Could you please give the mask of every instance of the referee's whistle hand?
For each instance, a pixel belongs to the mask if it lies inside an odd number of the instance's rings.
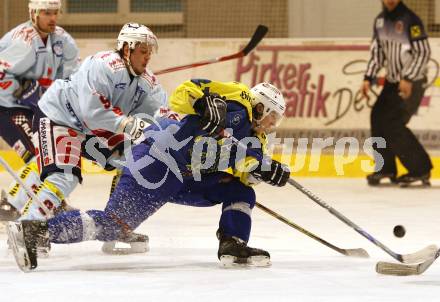
[[[412,82],[402,79],[399,83],[399,94],[403,99],[407,99],[410,97],[412,90]]]
[[[369,99],[368,93],[370,90],[370,85],[371,85],[369,81],[365,80],[364,80],[361,86],[361,89],[362,95],[368,99]]]

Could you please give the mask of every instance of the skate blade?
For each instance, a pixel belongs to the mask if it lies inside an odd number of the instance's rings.
[[[399,186],[402,188],[427,188],[431,187],[431,184],[429,180],[420,180],[410,183],[399,183]],[[419,183],[420,182],[422,183]]]
[[[227,255],[222,255],[220,258],[220,263],[221,267],[226,268],[249,267],[266,267],[271,266],[271,262],[269,257],[265,256],[253,256],[246,258],[239,258],[235,256]]]
[[[24,272],[29,272],[36,267],[32,267],[30,259],[26,249],[23,245],[18,242],[18,240],[24,243],[24,239],[22,235],[21,227],[18,223],[14,222],[9,222],[6,229],[8,237],[8,242],[13,252],[14,257],[19,268]],[[17,234],[17,236],[14,235]]]
[[[116,241],[110,241],[108,242],[104,242],[101,251],[106,254],[113,255],[127,255],[141,253],[145,253],[149,251],[149,245],[147,241],[140,242],[136,242],[124,243]],[[115,245],[121,245],[119,244],[125,245],[120,247]]]

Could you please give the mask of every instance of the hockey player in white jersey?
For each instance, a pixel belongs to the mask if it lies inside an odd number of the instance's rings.
[[[153,117],[158,117],[162,108],[167,106],[167,95],[153,74],[146,67],[153,53],[157,51],[158,46],[156,37],[150,29],[143,25],[132,23],[124,25],[118,37],[117,50],[100,52],[85,59],[78,71],[67,80],[56,80],[39,101],[34,120],[34,131],[39,134],[36,145],[37,162],[42,183],[36,191],[38,201],[29,199],[22,211],[21,220],[34,219],[44,220],[53,216],[63,201],[82,180],[81,171],[81,157],[84,149],[93,146],[83,146],[87,135],[93,135],[99,139],[99,144],[107,149],[107,154],[95,154],[98,161],[103,156],[111,158],[120,156],[121,147],[126,139],[135,141],[149,124],[144,120],[134,116],[139,113]]]
[[[33,110],[42,94],[55,79],[64,79],[70,76],[79,66],[78,49],[72,37],[57,24],[58,17],[61,9],[61,0],[29,0],[29,21],[19,25],[4,35],[0,42],[0,135],[16,152],[24,161],[26,165],[20,172],[21,178],[30,184],[38,183],[38,173],[35,161],[35,149],[32,140],[32,126]],[[8,196],[2,190],[2,197],[0,201],[0,219],[12,219],[19,213],[14,209],[19,209],[25,204],[22,200],[26,198],[26,193],[20,189],[18,184],[12,184]]]

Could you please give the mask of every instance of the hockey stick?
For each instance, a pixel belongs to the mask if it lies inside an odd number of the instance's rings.
[[[291,177],[288,181],[289,184],[293,186],[304,194],[317,204],[326,209],[333,215],[340,220],[360,234],[364,237],[387,253],[392,257],[398,261],[404,263],[417,263],[422,262],[432,257],[436,254],[438,247],[434,245],[430,245],[421,250],[414,253],[408,254],[400,254],[396,253],[386,246],[363,229],[326,203],[320,198],[294,180]]]
[[[281,215],[261,204],[256,201],[256,207],[275,218],[290,226],[295,229],[309,237],[334,250],[339,253],[350,257],[369,258],[369,254],[365,250],[361,248],[353,249],[346,249],[340,248],[328,242],[307,230],[289,220]]]
[[[416,264],[403,264],[399,263],[381,262],[376,263],[376,272],[380,274],[389,275],[403,276],[414,275],[419,275],[426,271],[435,261],[440,255],[440,248],[433,257],[429,258],[423,262]]]
[[[317,204],[326,209],[333,215],[367,239],[387,253],[396,260],[403,263],[418,263],[423,262],[432,257],[436,254],[438,247],[434,245],[430,245],[416,252],[408,254],[400,254],[396,253],[375,238],[363,229],[326,203],[320,198],[291,178],[287,182],[293,186],[304,194]],[[231,139],[232,142],[240,148],[246,150],[247,146],[227,132],[223,130],[220,134],[223,137]],[[260,161],[265,161],[260,154],[253,154],[254,157]]]
[[[242,49],[238,52],[233,54],[214,58],[194,63],[164,69],[154,72],[155,75],[159,75],[163,74],[182,70],[206,65],[215,63],[234,59],[246,56],[249,53],[255,48],[264,37],[268,31],[268,27],[262,25],[258,25],[251,39],[247,45]]]

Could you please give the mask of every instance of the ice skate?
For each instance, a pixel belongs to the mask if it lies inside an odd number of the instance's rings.
[[[139,253],[145,253],[149,251],[149,236],[132,232],[118,239],[119,240],[104,242],[104,243],[101,249],[103,253],[107,254],[116,255],[125,255]],[[118,245],[124,245],[122,246],[116,246]]]
[[[397,182],[399,186],[403,188],[412,186],[416,186],[427,187],[431,186],[430,179],[430,174],[429,172],[421,175],[415,175],[411,173],[408,173],[401,176],[397,178]],[[419,180],[422,183],[418,184]]]
[[[37,266],[37,248],[38,242],[44,238],[48,238],[48,232],[47,223],[44,221],[22,221],[18,222],[14,221],[15,222],[9,222],[7,228],[8,240],[11,245],[14,256],[17,264],[22,271],[27,272],[34,270]]]
[[[375,172],[373,173],[368,175],[367,178],[368,185],[373,186],[377,186],[384,185],[384,183],[381,183],[381,180],[389,179],[390,180],[390,184],[396,184],[396,174],[392,173]]]
[[[254,266],[263,267],[271,265],[270,259],[270,255],[267,251],[260,249],[250,247],[243,241],[235,237],[222,236],[220,240],[218,252],[218,257],[222,266],[225,267],[231,267],[243,265],[248,266]]]

